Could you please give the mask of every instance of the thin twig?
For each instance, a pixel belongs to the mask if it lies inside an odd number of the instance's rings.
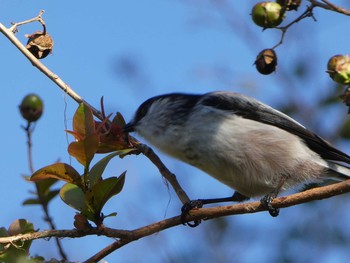
[[[106,247],[82,263],[93,263],[97,262],[101,260],[114,251],[124,246],[133,241],[134,240],[128,240],[120,239]]]
[[[34,169],[32,154],[32,143],[31,136],[34,128],[32,126],[33,122],[29,122],[29,120],[26,127],[21,127],[25,130],[27,138],[27,147],[28,161],[30,173],[33,174],[35,170]]]
[[[97,261],[101,259],[126,244],[151,235],[175,226],[181,225],[181,214],[155,223],[132,230],[123,230],[107,228],[108,227],[93,228],[85,231],[71,230],[50,230],[30,233],[7,237],[0,237],[0,244],[12,243],[18,241],[25,241],[53,237],[60,237],[77,238],[89,235],[101,235],[113,238],[118,238],[118,240],[96,254],[93,258]],[[312,189],[299,193],[274,199],[272,203],[273,207],[278,208],[284,208],[312,201],[328,198],[350,192],[350,180],[347,181]],[[266,210],[259,200],[254,202],[244,203],[206,208],[195,209],[190,211],[190,215],[185,218],[186,222],[216,218],[218,217],[260,212]],[[93,262],[88,260],[85,262]]]
[[[29,167],[31,174],[33,174],[35,170],[34,169],[33,159],[32,154],[32,134],[34,130],[34,127],[32,126],[33,122],[28,121],[27,126],[23,127],[26,133],[27,137],[27,147]],[[39,202],[43,209],[45,216],[45,220],[49,225],[51,229],[52,230],[56,230],[56,227],[51,216],[50,215],[47,202],[43,199],[40,188],[39,187],[39,183],[35,182],[36,191]],[[67,260],[67,256],[63,249],[62,245],[59,239],[56,236],[55,240],[58,250],[63,260]]]
[[[103,121],[104,117],[102,113],[98,110],[88,103],[80,96],[67,84],[60,78],[45,66],[27,50],[24,46],[16,37],[13,32],[0,23],[0,31],[31,61],[31,63],[47,76],[49,78],[74,100],[79,103],[83,103],[88,106],[96,117]],[[170,182],[182,203],[190,201],[189,199],[177,181],[175,176],[170,172],[150,148],[151,147],[143,147],[143,149],[139,148],[139,150],[155,164],[162,174],[164,178]],[[133,138],[133,141],[137,141],[137,140]]]
[[[42,16],[44,12],[44,10],[41,10],[38,15],[39,16],[34,17],[34,18],[23,21],[22,22],[12,23],[13,24],[11,28],[8,30],[10,30],[14,33],[18,31],[18,27],[25,24],[31,23],[36,21],[40,22],[43,27],[43,32],[45,35],[46,31],[46,26],[44,20],[43,21]]]
[[[47,230],[23,234],[19,234],[14,236],[4,237],[0,237],[0,244],[5,244],[12,243],[18,241],[23,241],[21,242],[40,239],[44,239],[53,237],[64,238],[78,238],[91,235],[101,235],[112,238],[127,238],[131,235],[130,231],[107,228],[107,227],[100,228],[92,228],[84,231],[80,231],[76,229],[70,230]]]
[[[332,11],[349,16],[350,16],[350,11],[344,8],[337,6],[329,1],[327,0],[320,0],[324,3],[322,3],[316,0],[309,0],[309,2],[311,2],[316,8],[316,6],[324,9]]]
[[[281,30],[282,33],[281,34],[280,41],[271,49],[274,49],[283,44],[283,41],[286,33],[289,28],[293,25],[308,17],[311,17],[316,21],[315,17],[313,15],[313,10],[314,6],[312,4],[311,6],[307,6],[306,10],[298,17],[287,25],[282,27],[277,27],[275,28]]]
[[[159,170],[159,171],[164,178],[170,183],[178,197],[182,203],[183,204],[188,203],[190,200],[188,196],[185,191],[184,191],[176,178],[176,176],[172,173],[170,171],[163,163],[160,159],[149,146],[145,145],[146,144],[137,143],[135,146],[137,150],[147,157]]]
[[[271,49],[274,49],[283,44],[283,41],[286,33],[289,28],[293,25],[308,17],[312,17],[316,22],[316,19],[313,14],[313,10],[315,7],[319,7],[328,10],[337,12],[346,15],[350,16],[350,11],[344,8],[339,7],[335,5],[327,0],[320,0],[324,3],[322,3],[316,0],[310,0],[308,1],[312,4],[309,6],[307,6],[305,11],[298,17],[287,25],[282,27],[277,27],[275,28],[281,30],[281,34],[280,41]]]
[[[272,203],[273,207],[278,208],[284,208],[312,201],[328,198],[345,193],[350,192],[350,180],[331,185],[312,189],[292,195],[274,199]],[[171,218],[131,231],[130,232],[132,239],[128,238],[122,238],[111,244],[84,262],[87,263],[97,262],[116,250],[131,242],[169,228],[179,225],[181,221],[181,216]],[[191,216],[186,217],[187,222],[194,220],[203,220],[240,214],[254,213],[267,210],[264,206],[262,206],[260,201],[255,202],[245,203],[224,206],[220,206],[209,208],[204,208],[193,210],[191,210]]]
[[[54,230],[24,234],[11,237],[0,238],[0,243],[9,243],[18,240],[32,240],[40,238],[55,237],[80,237],[88,235],[103,235],[115,238],[119,238],[119,240],[109,246],[94,256],[94,260],[100,259],[126,244],[144,237],[181,224],[181,216],[176,216],[131,231],[95,228],[85,232],[74,230]],[[272,203],[274,207],[279,208],[286,207],[314,200],[326,198],[345,193],[350,191],[350,183],[348,181],[329,186],[310,190],[297,194],[285,197],[277,198]],[[72,98],[79,103],[83,103],[90,107],[97,118],[103,119],[101,113],[85,101],[77,94],[61,79],[55,74],[47,68],[30,53],[15,36],[12,31],[4,26],[0,23],[0,31],[30,60],[32,64],[45,74],[49,78],[53,81],[66,93]],[[248,213],[253,213],[265,210],[258,201],[249,203],[209,208],[204,208],[191,211],[191,216],[186,217],[186,221],[190,221],[202,219],[208,219],[223,216]],[[162,174],[172,185],[175,189],[179,186],[179,190],[175,190],[182,203],[190,200],[178,183],[175,176],[169,171],[149,147],[145,147],[140,145],[138,150],[150,159],[158,168]]]
[[[33,55],[29,52],[26,48],[17,38],[11,30],[7,28],[0,22],[0,32],[4,34],[21,52],[25,55],[32,64],[32,65],[36,67],[50,79],[74,100],[78,103],[83,103],[87,106],[92,110],[94,115],[101,120],[103,119],[100,112],[91,105],[84,100],[67,84],[58,76],[55,74],[44,65]]]

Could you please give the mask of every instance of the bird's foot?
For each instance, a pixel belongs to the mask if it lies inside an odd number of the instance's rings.
[[[181,209],[181,220],[182,224],[187,225],[191,227],[195,227],[199,225],[201,222],[201,220],[199,219],[194,220],[193,223],[187,222],[186,221],[186,216],[189,215],[189,211],[193,209],[200,208],[204,207],[203,206],[203,204],[202,200],[198,199],[199,200],[192,200],[184,204]]]
[[[263,206],[268,209],[269,212],[272,217],[277,217],[279,214],[279,208],[275,208],[272,206],[272,202],[275,197],[276,199],[276,195],[273,191],[272,193],[268,194],[261,199],[260,201]]]

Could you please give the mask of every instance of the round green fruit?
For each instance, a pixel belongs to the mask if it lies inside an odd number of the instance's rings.
[[[261,2],[259,3],[258,3],[253,7],[251,15],[254,22],[257,25],[264,28],[272,28],[278,26],[283,20],[284,19],[284,15],[282,11],[281,5],[275,2]]]
[[[348,55],[335,55],[329,59],[327,66],[327,72],[332,79],[336,82],[340,84],[345,85],[350,84],[350,59]]]
[[[41,116],[43,112],[43,102],[41,98],[38,95],[34,94],[27,94],[29,95],[25,96],[21,103],[19,107],[21,115],[25,119],[29,122],[34,122],[38,120]]]

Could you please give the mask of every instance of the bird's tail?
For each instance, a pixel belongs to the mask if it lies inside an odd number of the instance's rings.
[[[329,172],[330,179],[336,180],[339,181],[343,181],[349,179],[350,179],[350,167],[337,163],[329,161],[327,161],[327,168]]]

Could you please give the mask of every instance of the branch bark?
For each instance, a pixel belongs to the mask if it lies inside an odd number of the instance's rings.
[[[57,75],[50,70],[29,52],[26,48],[17,38],[11,29],[6,28],[1,22],[0,25],[0,32],[10,40],[14,45],[14,46],[18,48],[29,61],[45,75],[50,79],[74,100],[79,103],[83,103],[92,109],[93,112],[96,117],[102,120],[102,116],[100,112],[91,105],[84,100],[67,84]]]
[[[309,0],[309,1],[312,5],[316,7],[316,6],[327,10],[339,13],[345,15],[350,16],[350,11],[344,8],[338,6],[327,0],[321,0],[322,2],[315,0]]]
[[[64,238],[62,237],[77,238],[89,235],[102,235],[113,238],[117,238],[118,240],[99,252],[85,262],[95,262],[103,258],[114,251],[129,243],[150,235],[181,224],[181,216],[179,215],[155,223],[132,230],[125,230],[113,229],[105,227],[93,228],[85,231],[71,230],[50,230],[0,238],[0,244],[6,244],[21,240],[23,241],[54,237]],[[350,192],[350,180],[328,186],[308,190],[301,193],[274,199],[272,205],[276,208],[283,208],[299,204],[331,197],[345,193]],[[0,32],[4,34],[27,58],[30,62],[57,85],[66,93],[78,103],[83,103],[90,107],[96,117],[102,120],[104,115],[84,100],[76,93],[60,78],[45,66],[29,52],[21,42],[16,37],[12,30],[7,28],[0,23]],[[186,222],[197,220],[205,220],[219,217],[239,214],[254,213],[266,210],[259,201],[253,202],[191,210],[189,215],[186,218]],[[159,158],[149,147],[140,144],[135,150],[143,154],[156,165],[163,177],[171,184],[183,204],[190,200],[179,184],[175,176],[166,167]],[[313,5],[341,13],[346,15],[350,15],[348,10],[335,6],[326,0],[322,0],[323,3],[313,0],[309,0]]]
[[[87,102],[79,95],[67,84],[57,75],[40,62],[37,58],[32,55],[26,48],[17,38],[10,27],[10,30],[0,23],[0,32],[4,34],[14,45],[16,47],[27,57],[30,62],[50,79],[69,96],[78,103],[83,103],[89,107],[93,112],[94,116],[103,121],[105,119],[102,113]],[[150,147],[141,144],[134,138],[132,138],[135,143],[135,152],[143,154],[157,167],[162,175],[172,186],[178,196],[180,200],[183,204],[190,200],[183,189],[181,187],[176,178],[166,167],[159,158]],[[31,19],[26,21],[36,21]],[[41,18],[42,10],[40,14],[40,20]],[[14,25],[21,24],[18,23]]]
[[[65,238],[63,237],[76,238],[83,237],[89,235],[101,235],[113,238],[118,238],[118,240],[96,254],[85,262],[95,262],[103,258],[114,251],[129,243],[145,237],[182,224],[181,219],[181,214],[161,221],[132,230],[111,229],[106,227],[94,228],[85,231],[71,230],[50,230],[30,233],[7,237],[0,238],[0,244],[5,244],[17,241],[25,241],[52,237],[56,237]],[[285,208],[296,205],[322,199],[328,198],[350,192],[350,180],[338,183],[308,190],[288,196],[280,197],[273,200],[272,205],[276,208]],[[258,213],[256,212],[266,211],[266,207],[262,206],[260,200],[254,202],[242,203],[230,205],[196,209],[190,211],[190,215],[188,215],[184,221],[189,222],[195,220],[206,220],[226,216],[230,216],[239,214]]]

